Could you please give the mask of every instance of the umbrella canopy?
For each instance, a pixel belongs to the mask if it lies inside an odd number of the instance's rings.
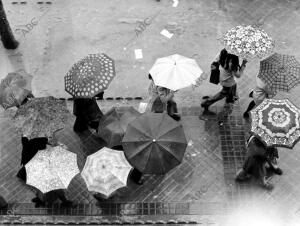
[[[157,59],[155,63],[152,67],[149,72],[154,80],[155,85],[165,87],[174,91],[183,88],[187,87],[193,84],[196,85],[196,80],[200,77],[203,72],[201,68],[197,64],[196,60],[189,58],[176,54],[170,56]]]
[[[65,90],[70,94],[75,97],[88,98],[92,97],[107,89],[110,83],[115,76],[115,71],[114,60],[109,57],[105,54],[91,54],[74,64],[70,70],[64,78],[65,84]]]
[[[6,109],[15,106],[19,106],[30,93],[31,95],[31,80],[34,77],[27,73],[23,70],[19,70],[14,72],[10,73],[1,81],[0,86],[0,104]]]
[[[255,28],[249,25],[250,26],[237,26],[229,30],[222,36],[221,41],[228,50],[232,53],[242,58],[249,59],[256,57],[262,58],[270,54],[273,50],[275,45],[273,40],[261,29]]]
[[[275,53],[269,57],[265,59],[260,62],[260,68],[258,76],[260,78],[266,83],[270,90],[275,91],[285,91],[287,92],[294,87],[300,83],[300,63],[296,60],[295,56]]]
[[[287,99],[280,100],[270,99],[265,99],[261,104],[251,111],[252,120],[251,129],[255,136],[259,137],[267,146],[280,146],[285,147],[292,148],[298,140],[300,136],[300,110]]]
[[[43,97],[41,98],[34,98],[30,100],[25,104],[20,106],[16,113],[14,117],[14,124],[16,128],[24,134],[30,139],[38,137],[53,137],[53,133],[59,129],[63,129],[68,119],[71,115],[67,108],[65,100],[60,100],[53,97]]]
[[[128,125],[125,135],[122,142],[126,158],[128,159],[129,163],[143,173],[160,174],[164,174],[181,163],[187,146],[187,142],[182,125],[174,120],[165,113],[146,113],[139,117]]]
[[[93,154],[88,156],[84,167],[81,173],[82,176],[87,185],[88,190],[100,193],[108,197],[115,191],[120,188],[126,186],[129,173],[132,168],[126,159],[123,152],[114,150],[105,147]]]
[[[27,184],[35,187],[44,193],[54,190],[59,189],[66,189],[75,175],[79,173],[79,170],[77,164],[77,154],[73,153],[66,150],[60,146],[56,146],[54,147],[48,147],[47,149],[38,151],[38,153],[25,165],[27,176]]]
[[[107,143],[108,146],[111,147],[118,146],[122,144],[122,140],[126,130],[128,124],[132,121],[137,117],[141,115],[135,108],[131,107],[124,111],[118,111],[118,108],[114,107],[106,113],[102,119],[100,120],[98,132],[99,136],[104,139]]]

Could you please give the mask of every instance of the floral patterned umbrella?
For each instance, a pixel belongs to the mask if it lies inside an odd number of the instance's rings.
[[[54,190],[61,189],[66,189],[75,175],[79,174],[79,170],[77,164],[77,154],[73,153],[66,150],[60,146],[56,146],[54,147],[48,147],[47,149],[38,151],[38,153],[25,165],[27,177],[27,184],[35,187],[44,193]]]
[[[34,77],[23,70],[19,70],[14,72],[10,73],[1,81],[0,86],[0,104],[6,109],[15,106],[19,106],[23,102],[25,98],[31,94],[31,80]]]
[[[260,78],[265,82],[270,90],[275,91],[283,91],[287,92],[289,91],[300,83],[300,63],[296,60],[295,56],[290,55],[286,55],[275,53],[260,62],[260,68],[258,76]]]
[[[251,129],[255,136],[259,137],[267,146],[280,146],[285,147],[292,148],[299,139],[300,135],[300,110],[287,99],[280,100],[272,99],[265,99],[261,104],[251,111],[252,120]]]
[[[30,100],[25,104],[20,107],[13,118],[15,127],[30,139],[38,137],[53,137],[53,133],[59,129],[63,129],[68,119],[71,115],[68,109],[64,100],[60,100],[53,97],[43,97],[41,98],[34,98]]]
[[[109,85],[112,80],[115,76],[115,71],[114,60],[109,57],[105,54],[91,54],[74,64],[70,70],[64,78],[65,84],[65,90],[73,96],[75,97],[88,98],[93,97],[106,89]]]
[[[249,25],[250,26],[237,26],[229,30],[225,33],[221,39],[221,41],[230,52],[241,57],[245,59],[250,59],[255,57],[262,58],[270,54],[273,50],[275,45],[273,40],[261,29],[255,28]]]
[[[108,198],[113,192],[122,187],[126,186],[127,182],[128,175],[132,168],[130,164],[127,161],[122,151],[118,151],[104,147],[100,150],[93,154],[88,156],[84,167],[81,173],[82,176],[87,185],[89,191],[97,192],[102,194]]]

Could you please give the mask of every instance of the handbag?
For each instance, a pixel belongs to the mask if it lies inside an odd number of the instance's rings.
[[[220,75],[219,64],[218,62],[214,62],[210,65],[215,67],[215,69],[211,69],[210,82],[211,83],[215,84],[219,84],[220,80]]]

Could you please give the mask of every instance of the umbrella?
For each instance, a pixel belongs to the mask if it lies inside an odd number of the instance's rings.
[[[295,56],[275,53],[269,57],[265,59],[260,62],[260,68],[258,76],[260,78],[266,83],[270,90],[277,91],[285,91],[287,92],[300,83],[300,63],[296,60]]]
[[[143,173],[164,174],[181,163],[187,146],[187,142],[182,125],[174,120],[165,113],[147,113],[142,115],[129,124],[123,139],[122,143],[125,155],[131,165],[133,166]]]
[[[193,84],[194,85],[196,84],[196,80],[200,77],[203,72],[201,68],[197,64],[196,60],[189,58],[176,54],[170,56],[157,59],[155,63],[152,67],[149,72],[154,80],[155,85],[165,87],[174,91],[183,88],[187,87]]]
[[[31,80],[34,77],[27,73],[23,70],[19,70],[8,74],[1,82],[0,87],[0,104],[6,109],[10,107],[17,106],[21,105],[21,104],[28,95],[31,94]]]
[[[65,84],[65,90],[73,96],[77,97],[88,98],[92,97],[98,94],[106,89],[112,80],[115,76],[115,68],[113,59],[112,59],[105,54],[91,54],[74,64],[70,70],[64,78]]]
[[[232,53],[246,59],[250,59],[255,57],[262,58],[266,56],[272,52],[275,46],[274,41],[262,30],[254,27],[250,26],[237,26],[229,30],[222,36],[221,41],[230,51]]]
[[[34,98],[30,100],[25,104],[20,106],[13,118],[15,127],[24,134],[30,139],[38,137],[53,137],[53,133],[59,129],[63,129],[68,119],[71,115],[67,108],[65,100],[59,100],[53,97],[43,97],[41,98]]]
[[[109,147],[112,147],[121,145],[122,139],[125,133],[128,124],[132,121],[137,117],[141,115],[135,108],[131,107],[124,111],[118,111],[118,108],[114,107],[106,113],[102,119],[100,120],[98,132],[99,136],[104,139],[107,143]]]
[[[113,150],[105,147],[93,154],[88,156],[85,164],[81,174],[83,178],[87,185],[88,190],[100,193],[108,197],[115,191],[120,188],[126,186],[129,173],[132,168],[127,161],[122,151]]]
[[[79,170],[77,164],[77,155],[74,153],[68,151],[60,146],[56,146],[54,147],[48,147],[47,149],[38,151],[38,153],[25,165],[27,176],[27,184],[35,187],[44,193],[54,190],[59,189],[66,189],[75,175],[79,173]]]
[[[298,140],[300,136],[300,110],[287,99],[280,100],[270,99],[265,99],[261,104],[251,111],[252,120],[251,129],[255,136],[259,137],[267,146],[280,146],[285,147],[292,148]]]

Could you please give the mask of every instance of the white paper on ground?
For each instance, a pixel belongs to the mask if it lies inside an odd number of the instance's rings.
[[[170,38],[175,34],[171,33],[165,29],[163,29],[160,34],[165,36],[166,37],[170,39]]]
[[[177,7],[179,2],[178,0],[173,0],[173,5],[171,6],[176,7]]]
[[[138,110],[140,113],[144,113],[146,110],[148,103],[144,102],[140,102],[138,109]]]
[[[142,59],[143,57],[142,49],[135,49],[135,55],[136,59]]]

